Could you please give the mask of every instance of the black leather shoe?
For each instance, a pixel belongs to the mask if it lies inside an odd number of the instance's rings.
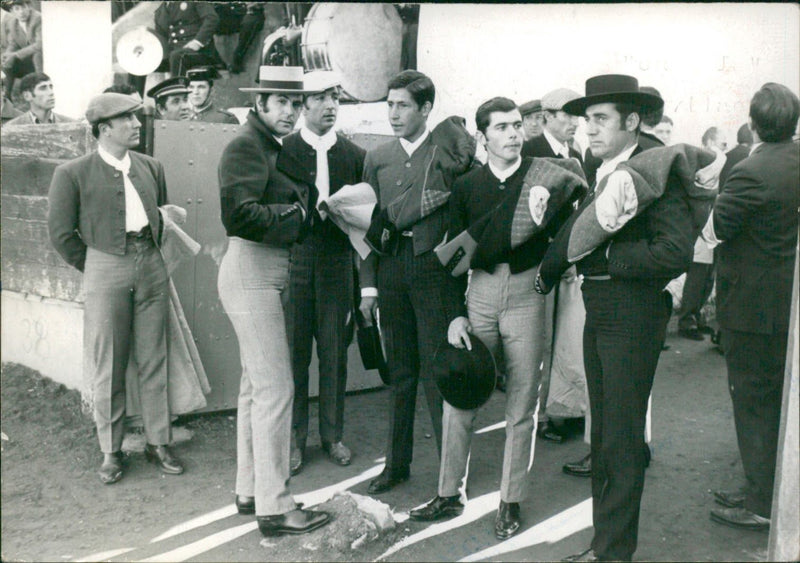
[[[460,495],[448,497],[442,497],[437,495],[423,507],[409,511],[409,515],[410,519],[416,521],[435,521],[453,517],[463,514],[464,506],[460,501]]]
[[[585,457],[578,461],[564,464],[562,468],[563,472],[570,475],[582,477],[591,477],[592,471],[592,467],[591,454],[587,454]]]
[[[735,528],[759,531],[765,531],[769,530],[770,524],[770,519],[758,515],[742,507],[729,508],[711,509],[710,514],[711,520]]]
[[[585,551],[578,554],[572,555],[564,558],[562,561],[567,562],[592,562],[600,560],[591,548],[590,548]]]
[[[101,482],[105,484],[112,484],[117,482],[122,478],[123,474],[122,462],[123,458],[122,452],[104,453],[104,460],[98,472]]]
[[[304,456],[303,449],[298,447],[292,446],[290,454],[290,473],[292,477],[300,473],[304,466]]]
[[[267,537],[288,534],[304,534],[316,529],[328,523],[330,519],[330,514],[323,511],[316,511],[298,508],[284,514],[271,516],[261,516],[257,517],[257,521],[259,529],[263,536]]]
[[[180,461],[173,456],[166,445],[155,446],[147,443],[144,451],[146,460],[157,465],[164,474],[177,475],[183,473],[184,468]]]
[[[713,495],[715,498],[715,502],[723,506],[730,508],[736,508],[743,507],[746,495],[745,492],[740,490],[736,491],[713,491]]]
[[[237,510],[240,515],[250,515],[255,514],[255,497],[236,495],[235,499],[235,503]]]
[[[334,443],[322,442],[322,448],[333,462],[342,466],[346,466],[350,464],[352,455],[350,449],[340,441]]]
[[[678,333],[680,336],[691,340],[699,341],[703,341],[704,337],[697,328],[679,328]]]
[[[397,471],[390,471],[389,469],[385,468],[382,473],[370,482],[368,489],[368,494],[381,494],[390,490],[396,486],[408,480],[410,475],[410,471],[407,467],[405,470]]]
[[[495,523],[495,535],[497,539],[502,540],[508,539],[514,535],[519,531],[521,524],[519,503],[514,502],[508,503],[500,501]]]
[[[559,444],[563,443],[565,439],[564,435],[548,420],[543,423],[537,430],[537,436],[542,439]]]

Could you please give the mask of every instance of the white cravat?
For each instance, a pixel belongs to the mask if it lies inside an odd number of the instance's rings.
[[[315,184],[318,190],[319,195],[317,201],[317,207],[319,208],[320,203],[327,200],[330,195],[330,182],[327,153],[331,147],[335,144],[337,139],[335,131],[332,129],[320,137],[306,127],[302,127],[300,131],[301,136],[305,142],[315,149],[316,153],[316,176]],[[324,219],[326,215],[322,210],[319,215]]]
[[[105,162],[114,168],[122,172],[125,196],[125,226],[127,232],[138,232],[150,223],[149,222],[142,201],[129,176],[131,161],[129,153],[126,153],[122,160],[116,158],[100,146],[98,146],[98,154]]]

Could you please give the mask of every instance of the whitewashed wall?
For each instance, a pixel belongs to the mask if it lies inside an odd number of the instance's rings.
[[[491,97],[504,94],[520,104],[561,86],[583,93],[586,78],[597,74],[618,73],[635,75],[641,85],[655,86],[666,100],[665,111],[675,122],[673,141],[699,144],[702,133],[711,125],[722,126],[733,145],[737,128],[746,121],[751,96],[765,81],[781,82],[797,92],[800,87],[800,11],[795,4],[648,4],[582,5],[422,4],[418,48],[418,69],[430,75],[437,86],[437,101],[432,118],[434,124],[450,114],[461,114],[472,122],[477,105]]]

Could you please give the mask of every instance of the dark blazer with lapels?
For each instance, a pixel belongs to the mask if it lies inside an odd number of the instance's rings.
[[[316,150],[305,141],[298,130],[283,139],[283,146],[276,164],[279,170],[297,182],[307,186],[311,194],[310,206],[311,211],[311,228],[317,238],[327,249],[350,249],[349,238],[330,220],[323,221],[316,210],[318,195],[316,184]],[[327,153],[330,192],[331,196],[344,186],[357,184],[361,181],[366,151],[337,131],[337,140]]]
[[[526,157],[536,157],[559,158],[562,156],[555,153],[546,137],[544,134],[532,138],[524,142],[522,147],[521,156]],[[583,160],[579,152],[574,149],[570,146],[569,151],[570,156],[577,159],[582,164]]]
[[[794,265],[798,236],[798,208],[800,204],[800,190],[797,185],[800,174],[800,144],[789,141],[780,143],[765,143],[757,147],[750,156],[734,166],[714,205],[713,222],[716,237],[723,241],[716,249],[717,269],[717,314],[720,326],[727,329],[764,334],[778,334],[787,332],[789,325]]]

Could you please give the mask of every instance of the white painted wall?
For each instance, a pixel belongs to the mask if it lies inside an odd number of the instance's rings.
[[[736,4],[695,4],[535,5],[425,4],[421,6],[418,48],[418,69],[430,75],[438,89],[432,124],[452,114],[464,115],[474,125],[474,111],[482,101],[501,94],[521,103],[536,98],[557,87],[568,87],[583,94],[587,77],[610,72],[635,75],[641,85],[655,86],[666,100],[665,111],[675,122],[673,141],[699,144],[703,131],[714,124],[728,132],[729,144],[735,144],[736,129],[747,120],[750,97],[766,81],[781,82],[797,92],[800,88],[800,10],[796,4]]]
[[[83,118],[89,99],[113,83],[111,41],[111,2],[46,0],[42,2],[43,34],[43,54],[44,72],[50,76],[54,84],[56,99],[56,111],[73,118]]]

